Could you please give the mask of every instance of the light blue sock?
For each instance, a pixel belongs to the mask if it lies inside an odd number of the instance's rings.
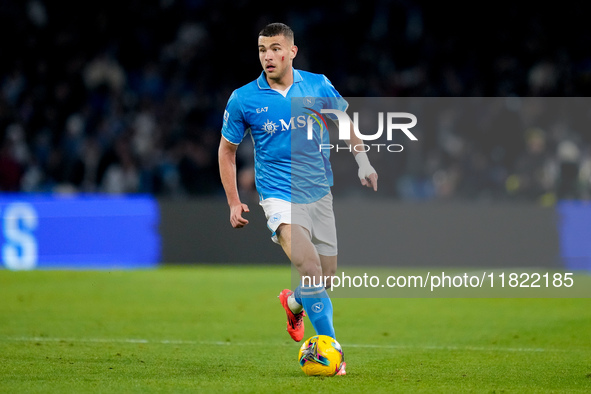
[[[315,330],[318,335],[326,335],[335,338],[335,333],[333,325],[333,310],[332,303],[323,285],[319,287],[301,287],[299,294],[301,298],[302,304]]]
[[[304,305],[302,304],[301,295],[301,286],[298,286],[294,291],[294,297],[296,301],[297,302],[301,305]]]

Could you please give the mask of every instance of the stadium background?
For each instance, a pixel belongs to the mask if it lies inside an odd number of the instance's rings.
[[[214,250],[211,233],[246,247],[269,241],[259,214],[253,214],[253,228],[248,235],[232,233],[226,220],[225,201],[217,169],[217,150],[223,110],[232,90],[250,81],[261,72],[255,49],[257,32],[267,23],[281,20],[293,27],[299,49],[296,67],[327,75],[344,96],[585,96],[591,92],[591,36],[578,6],[556,8],[540,5],[500,3],[464,8],[461,13],[448,3],[437,5],[421,1],[299,2],[297,7],[269,7],[253,1],[150,1],[62,3],[34,0],[0,3],[0,32],[4,38],[0,50],[0,191],[10,193],[44,193],[67,196],[74,193],[147,194],[159,199],[164,262],[210,261]],[[488,133],[443,135],[425,140],[414,160],[400,160],[389,175],[381,178],[380,197],[397,202],[527,204],[548,217],[544,226],[533,226],[523,231],[555,231],[556,217],[544,210],[565,199],[588,200],[591,195],[591,133],[587,130],[559,130],[525,129],[518,135],[491,128]],[[239,184],[244,200],[256,205],[250,150],[243,146],[239,156]],[[249,259],[268,262],[285,261],[279,250],[259,251],[250,254]],[[554,259],[558,246],[531,235],[532,245]],[[339,190],[339,198],[355,192],[356,185]],[[222,261],[237,261],[238,253],[218,257]],[[457,215],[452,210],[442,223]],[[203,229],[200,233],[190,233],[196,227]]]
[[[327,75],[345,97],[575,96],[583,104],[591,91],[591,35],[582,2],[532,3],[502,1],[465,3],[400,0],[275,3],[247,1],[163,0],[98,1],[0,0],[0,393],[107,392],[328,392],[392,393],[397,392],[591,393],[591,310],[588,298],[579,298],[564,286],[553,299],[531,288],[499,289],[499,299],[478,291],[463,299],[438,291],[427,297],[333,297],[337,335],[347,354],[347,377],[319,379],[305,377],[295,358],[299,346],[285,334],[285,318],[276,298],[279,289],[289,286],[290,267],[279,247],[272,244],[252,188],[249,146],[240,148],[241,190],[252,211],[248,228],[236,232],[228,224],[228,210],[219,180],[216,158],[223,108],[232,90],[254,79],[261,72],[255,50],[257,32],[266,22],[283,21],[293,26],[300,49],[295,66]],[[374,240],[393,253],[386,273],[424,272],[426,265],[445,264],[430,271],[449,273],[451,265],[473,274],[477,264],[491,266],[496,272],[549,272],[564,264],[568,270],[587,269],[574,275],[578,295],[588,296],[591,267],[590,134],[584,123],[582,129],[491,129],[484,133],[436,133],[422,137],[412,155],[401,155],[381,174],[378,194],[359,187],[353,159],[348,161],[349,176],[334,192],[341,255],[369,264]],[[418,267],[414,270],[389,270],[400,263]],[[365,206],[356,205],[356,195],[363,193]],[[358,240],[342,229],[357,229]],[[160,263],[205,263],[182,266]]]

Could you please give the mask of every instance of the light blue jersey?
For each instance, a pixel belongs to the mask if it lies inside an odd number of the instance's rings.
[[[344,111],[348,105],[325,76],[293,69],[294,82],[285,96],[276,90],[271,89],[263,71],[258,79],[234,91],[229,99],[224,115],[222,135],[225,139],[234,144],[239,144],[247,133],[251,134],[255,148],[255,182],[260,199],[276,198],[297,203],[310,203],[320,199],[330,192],[330,188],[333,184],[333,176],[329,158],[329,150],[319,150],[320,143],[330,144],[328,133],[321,118],[317,116],[322,108],[336,109]],[[314,130],[312,140],[308,139],[308,123]]]

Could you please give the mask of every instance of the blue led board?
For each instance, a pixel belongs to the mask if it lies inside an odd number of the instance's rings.
[[[591,270],[591,202],[579,201],[563,201],[558,204],[557,208],[559,216],[559,221],[558,225],[559,231],[562,258],[565,264],[566,268],[574,270]]]
[[[98,269],[143,268],[156,266],[159,262],[161,253],[161,243],[158,231],[159,211],[157,202],[151,196],[142,196],[78,195],[74,196],[15,194],[0,195],[0,218],[2,227],[0,233],[1,262],[3,267],[14,270],[41,269],[45,268],[58,269]]]

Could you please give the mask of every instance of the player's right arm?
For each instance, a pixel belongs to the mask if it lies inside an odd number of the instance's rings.
[[[237,184],[236,151],[244,136],[245,131],[250,127],[245,120],[244,112],[240,104],[236,91],[234,91],[230,97],[225,111],[218,154],[220,175],[230,209],[230,222],[234,228],[241,228],[250,223],[241,214],[249,212],[248,206],[242,203],[239,196]]]
[[[234,228],[241,228],[250,222],[241,215],[245,212],[249,212],[248,206],[242,203],[239,196],[237,185],[236,152],[239,145],[230,142],[222,136],[220,142],[218,153],[219,166],[221,179],[230,209],[230,222]]]

